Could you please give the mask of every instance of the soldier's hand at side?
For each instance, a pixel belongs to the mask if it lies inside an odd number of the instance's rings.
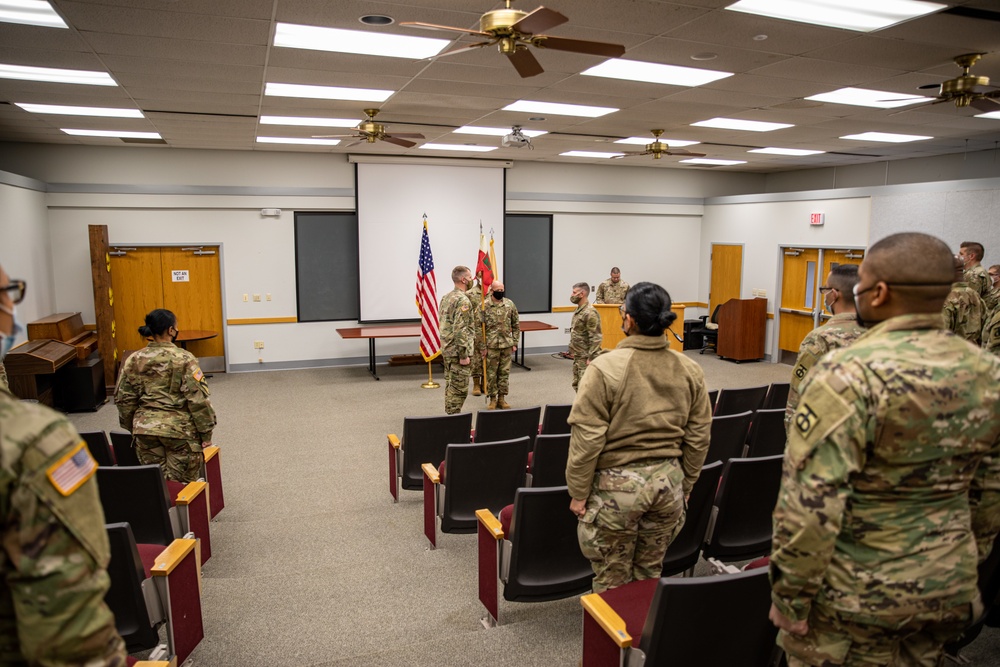
[[[571,499],[570,507],[570,511],[574,514],[579,517],[583,516],[586,510],[586,499],[581,500],[575,499]]]
[[[793,621],[780,612],[772,602],[769,614],[769,618],[776,627],[792,634],[802,636],[808,634],[808,622],[805,620]]]
[[[464,366],[469,365],[470,361],[470,357],[459,358],[459,363]]]

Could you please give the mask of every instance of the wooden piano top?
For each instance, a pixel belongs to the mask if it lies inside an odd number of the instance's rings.
[[[48,374],[53,373],[58,369],[77,358],[77,351],[75,347],[59,341],[49,340],[33,340],[18,346],[11,350],[4,359],[4,365],[7,372],[11,375],[25,375]]]
[[[98,347],[98,341],[96,333],[85,330],[81,312],[72,313],[57,313],[39,319],[27,325],[29,341],[53,340],[62,342],[74,347],[77,359],[84,360]]]

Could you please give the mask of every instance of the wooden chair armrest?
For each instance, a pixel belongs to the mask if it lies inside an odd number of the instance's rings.
[[[207,482],[201,481],[196,481],[187,484],[178,494],[175,500],[175,505],[190,505],[197,497],[197,496],[205,491],[207,487]]]
[[[167,576],[178,566],[189,553],[194,550],[197,540],[193,539],[175,539],[171,544],[164,549],[157,557],[151,571],[152,576]]]
[[[388,434],[388,442],[391,447],[396,450],[400,450],[401,444],[398,438],[395,434]]]
[[[497,518],[487,509],[479,509],[475,514],[481,525],[491,534],[494,539],[499,540],[504,538],[504,533],[502,529],[501,524]]]
[[[581,603],[585,611],[600,625],[619,648],[629,648],[632,643],[632,638],[626,631],[626,626],[624,620],[597,594],[589,594],[581,597]]]
[[[203,452],[204,458],[206,462],[210,460],[216,456],[219,452],[219,447],[215,445],[211,445],[203,448]]]
[[[421,465],[421,470],[425,473],[432,483],[436,484],[440,484],[440,477],[439,473],[437,469],[433,464],[429,463],[425,463]]]
[[[167,661],[137,661],[134,665],[134,667],[177,667],[176,658],[172,658],[169,662]]]

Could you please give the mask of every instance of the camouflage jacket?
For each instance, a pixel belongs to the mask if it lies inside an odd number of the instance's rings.
[[[940,315],[900,315],[877,325],[846,348],[831,352],[809,373],[789,434],[781,487],[773,519],[773,551],[770,561],[773,603],[791,620],[806,619],[813,602],[871,625],[896,628],[915,614],[934,613],[977,601],[977,561],[985,558],[1000,524],[1000,361],[942,328]]]
[[[463,290],[454,289],[443,297],[440,304],[440,326],[442,345],[442,353],[444,357],[461,359],[471,357],[474,348],[472,307],[466,294]]]
[[[592,360],[601,353],[602,333],[600,315],[593,306],[588,303],[578,306],[572,317],[569,351],[577,358]]]
[[[151,342],[147,347],[132,354],[124,363],[114,397],[118,409],[120,426],[133,434],[185,439],[197,439],[210,443],[217,418],[210,400],[207,383],[195,357],[191,353],[168,342]]]
[[[608,279],[598,286],[596,293],[595,303],[600,304],[620,304],[624,303],[626,293],[629,288],[629,284],[621,280],[617,284]]]
[[[990,290],[987,293],[983,298],[986,313],[988,314],[997,309],[998,305],[1000,305],[1000,287],[995,287]]]
[[[125,665],[126,650],[104,598],[111,584],[106,569],[111,555],[95,475],[97,466],[81,438],[64,416],[40,405],[20,402],[6,391],[0,391],[0,513],[4,520],[0,558],[3,584],[0,588],[0,665],[19,667],[24,665],[117,667]]]
[[[499,302],[490,297],[486,304],[483,315],[486,328],[486,347],[493,349],[504,349],[516,347],[519,343],[520,330],[519,323],[519,316],[516,306],[508,297]]]
[[[857,323],[855,313],[842,313],[833,316],[824,324],[811,331],[802,341],[792,373],[786,408],[785,422],[787,427],[798,405],[801,386],[808,373],[823,356],[831,350],[848,346],[865,331]]]
[[[964,271],[964,280],[980,297],[985,299],[992,286],[987,270],[980,264],[969,268]]]
[[[4,364],[0,360],[0,389],[4,390],[8,390],[8,380],[5,369]]]
[[[942,312],[946,327],[975,345],[980,345],[984,316],[984,308],[983,301],[974,289],[964,282],[953,283],[953,287],[945,301]]]
[[[987,320],[982,332],[982,337],[981,344],[984,349],[1000,357],[1000,308],[996,308],[992,313],[991,317]]]

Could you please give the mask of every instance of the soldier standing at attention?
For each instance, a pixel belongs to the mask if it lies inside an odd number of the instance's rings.
[[[621,281],[619,268],[614,266],[611,270],[609,279],[602,282],[597,289],[595,302],[598,304],[619,304],[624,303],[626,294],[629,288],[629,284]]]
[[[572,385],[575,391],[587,367],[601,352],[602,332],[601,328],[600,317],[596,310],[588,301],[590,286],[585,282],[581,282],[574,285],[570,299],[577,307],[572,317],[571,327],[570,352],[573,356],[573,377]]]
[[[1,266],[0,269],[0,319],[3,323],[3,327],[0,327],[0,390],[8,390],[8,380],[2,359],[12,347],[21,328],[15,314],[15,305],[23,300],[26,286],[24,281],[11,281]]]
[[[963,276],[968,274],[963,269],[963,259],[957,255],[954,259],[954,282],[951,290],[945,300],[942,311],[946,328],[954,332],[975,345],[979,345],[981,341],[981,334],[984,323],[984,308],[983,301],[976,290],[963,280]]]
[[[485,355],[487,370],[487,390],[490,397],[489,409],[510,409],[510,405],[506,403],[505,397],[509,392],[509,376],[512,360],[512,355],[516,350],[520,332],[518,311],[511,299],[505,298],[504,285],[498,281],[493,281],[491,285],[491,299],[487,302],[483,315],[487,335]]]
[[[807,334],[801,344],[791,377],[785,417],[786,431],[798,405],[801,385],[808,373],[821,357],[831,350],[849,345],[865,331],[857,324],[853,291],[858,279],[858,269],[856,265],[842,264],[833,268],[827,278],[826,285],[820,287],[819,291],[823,294],[824,306],[833,316],[824,324]]]
[[[472,282],[472,274],[468,267],[456,265],[451,275],[455,288],[442,298],[439,309],[442,352],[445,368],[445,414],[455,414],[460,412],[467,397],[470,374],[470,357],[474,351],[472,307],[466,293]]]
[[[470,365],[472,392],[474,396],[482,395],[483,365],[483,350],[485,349],[484,332],[482,318],[483,297],[482,286],[482,274],[478,273],[476,277],[476,281],[466,293],[472,308],[473,336],[475,343]]]
[[[991,282],[986,271],[981,264],[984,254],[984,247],[979,242],[961,242],[958,255],[964,263],[965,274],[964,281],[982,298],[986,298],[991,286]]]
[[[63,415],[36,403],[22,402],[0,387],[0,516],[5,521],[0,539],[0,665],[22,667],[26,665],[124,667],[127,655],[124,643],[116,630],[115,619],[103,600],[111,584],[106,569],[111,556],[95,475],[97,465],[81,437]],[[0,267],[0,362],[8,349],[5,341],[13,339],[13,305],[24,296],[24,282],[12,284]]]
[[[145,325],[139,328],[140,335],[154,339],[145,348],[134,353],[124,362],[114,397],[118,409],[120,426],[133,434],[137,457],[142,464],[161,464],[165,479],[181,482],[195,481],[200,477],[203,464],[203,447],[212,444],[212,433],[216,423],[216,416],[209,397],[208,385],[194,355],[176,346],[174,341],[179,333],[176,316],[167,309],[156,309],[146,316]]]
[[[984,301],[988,314],[995,310],[1000,304],[1000,265],[991,265],[987,271],[990,282],[990,290],[984,298]]]
[[[951,253],[941,240],[921,233],[904,233],[887,237],[872,246],[860,268],[854,295],[859,318],[872,328],[848,347],[830,352],[808,375],[789,433],[782,483],[774,515],[773,550],[770,560],[772,591],[771,620],[780,628],[779,641],[787,653],[790,666],[852,665],[937,666],[945,643],[957,637],[983,610],[977,585],[977,562],[986,558],[1000,524],[1000,361],[942,327],[941,306],[954,278]]]

